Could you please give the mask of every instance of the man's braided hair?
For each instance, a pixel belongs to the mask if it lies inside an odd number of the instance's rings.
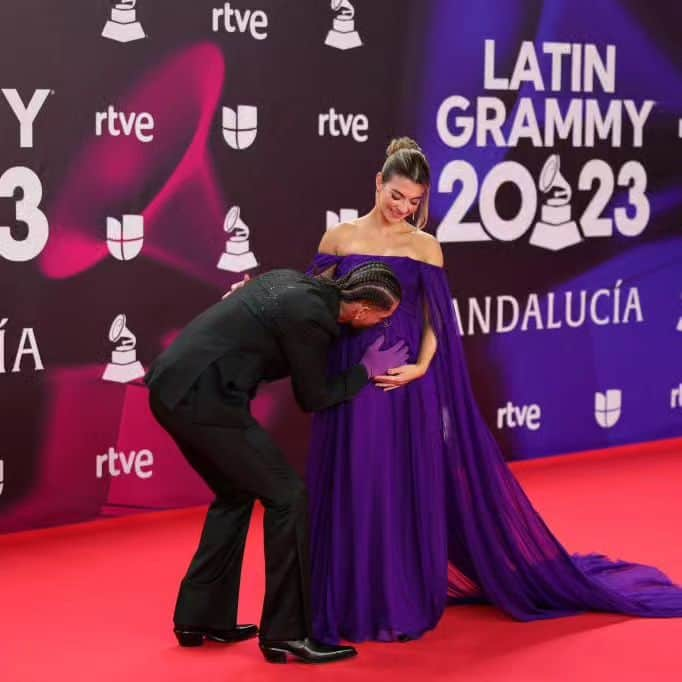
[[[389,310],[395,303],[400,302],[402,294],[401,285],[392,270],[387,266],[380,262],[371,261],[363,264],[353,269],[344,276],[334,280],[328,280],[330,284],[338,290],[342,301],[351,302],[363,301],[383,310]]]

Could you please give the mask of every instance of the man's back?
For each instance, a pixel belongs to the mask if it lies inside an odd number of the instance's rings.
[[[287,376],[289,368],[281,343],[283,335],[306,335],[306,325],[312,324],[322,329],[330,338],[339,333],[335,318],[338,308],[338,297],[328,284],[317,281],[293,270],[273,270],[253,280],[203,312],[191,321],[170,346],[154,362],[145,380],[151,389],[155,390],[168,409],[173,409],[207,367],[213,363],[217,363],[223,386],[229,384],[236,390],[251,395],[260,381],[269,381]]]

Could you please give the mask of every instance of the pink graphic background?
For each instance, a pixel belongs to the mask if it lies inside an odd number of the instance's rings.
[[[258,1],[268,16],[267,40],[210,30],[215,0],[175,3],[140,0],[135,9],[148,37],[124,45],[99,36],[111,8],[108,0],[87,3],[50,0],[12,0],[0,4],[0,88],[17,88],[25,103],[38,87],[51,91],[34,124],[34,147],[20,148],[17,121],[0,94],[0,173],[15,166],[27,166],[39,176],[51,234],[42,255],[30,262],[14,263],[0,257],[0,306],[6,367],[11,367],[23,328],[34,329],[45,370],[36,372],[27,356],[19,373],[0,373],[0,458],[4,464],[4,486],[0,499],[0,533],[130,513],[205,503],[212,496],[150,414],[143,383],[115,384],[101,379],[114,347],[106,335],[114,318],[123,313],[137,341],[137,359],[146,368],[194,316],[220,298],[241,275],[216,268],[227,238],[222,225],[228,209],[238,205],[259,265],[251,275],[276,267],[306,269],[325,229],[325,212],[354,207],[363,214],[374,202],[374,179],[391,136],[415,136],[429,156],[434,180],[455,157],[472,163],[480,180],[501,160],[515,160],[537,175],[550,152],[560,154],[562,171],[573,187],[573,215],[577,217],[594,194],[575,188],[580,168],[590,158],[604,159],[614,170],[633,158],[646,167],[652,219],[640,237],[594,238],[555,254],[529,245],[527,240],[442,244],[451,291],[461,301],[508,294],[517,298],[615,286],[638,286],[647,319],[641,324],[477,335],[463,340],[480,409],[509,459],[538,457],[680,435],[680,410],[670,409],[670,389],[682,382],[679,333],[682,202],[679,178],[680,8],[663,0],[641,3],[610,1],[599,5],[600,22],[561,0],[536,4],[463,2],[384,0],[354,3],[363,47],[343,52],[323,45],[334,16],[327,2]],[[484,94],[481,52],[486,38],[495,38],[500,73],[510,73],[521,41],[574,41],[617,45],[617,97],[658,102],[646,126],[643,146],[574,148],[562,139],[553,150],[531,146],[448,148],[438,136],[435,123],[440,102],[454,93],[473,101]],[[299,472],[305,469],[310,419],[297,408],[287,381],[263,387],[252,408]],[[144,243],[140,254],[125,263],[112,258],[106,246],[106,220],[126,214],[144,216]],[[95,115],[111,106],[127,115],[147,113],[154,117],[154,140],[95,134]],[[96,461],[111,448],[126,453],[148,449],[154,456],[151,478],[96,476]],[[252,147],[232,150],[222,137],[222,106],[258,108],[258,132]],[[370,122],[368,142],[318,133],[318,117],[333,108],[344,116],[364,114]],[[495,429],[497,409],[509,400],[516,405],[542,404],[542,429]],[[594,391],[624,388],[623,416],[615,429],[603,430],[594,420]],[[15,240],[25,238],[25,226],[15,216],[16,197],[0,197],[0,226],[9,226]],[[451,193],[432,192],[430,230],[432,234],[458,195],[459,187]],[[531,92],[503,93],[509,113],[516,110],[520,96],[531,96],[539,112],[548,93]],[[498,195],[500,215],[513,216],[518,210],[518,195],[503,189]],[[628,205],[626,191],[618,191],[603,214]],[[463,220],[478,221],[477,201]],[[593,95],[605,106],[611,97],[599,91]],[[557,95],[565,103],[574,95],[564,90]]]

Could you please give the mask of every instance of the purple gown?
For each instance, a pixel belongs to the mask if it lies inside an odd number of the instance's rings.
[[[420,349],[425,303],[438,341],[438,350],[425,377],[387,394],[370,383],[354,400],[315,414],[308,470],[311,517],[312,596],[315,637],[327,642],[416,638],[437,624],[447,603],[492,603],[519,621],[552,618],[590,610],[653,617],[682,616],[682,590],[656,568],[609,559],[601,554],[569,555],[536,512],[504,461],[497,443],[480,414],[475,401],[457,328],[448,284],[443,269],[405,257],[354,255],[341,257],[318,254],[312,270],[318,272],[337,264],[337,276],[368,260],[381,260],[392,267],[403,286],[403,300],[387,327],[381,325],[358,333],[346,328],[332,351],[329,371],[334,373],[357,363],[366,347],[381,334],[389,344],[400,338],[408,340],[413,363]]]

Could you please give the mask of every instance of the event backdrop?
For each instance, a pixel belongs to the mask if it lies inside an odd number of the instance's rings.
[[[71,2],[56,0],[4,0],[0,10],[0,532],[205,502],[209,493],[151,417],[141,376],[151,361],[193,316],[216,300],[242,275],[280,266],[306,268],[326,228],[372,208],[374,179],[390,137],[409,134],[419,140],[433,167],[430,229],[442,243],[454,306],[481,409],[509,459],[536,457],[678,435],[682,432],[682,174],[679,163],[682,131],[682,10],[668,0],[412,0],[138,0]],[[253,408],[301,471],[305,465],[309,419],[298,411],[286,381],[263,389]]]

